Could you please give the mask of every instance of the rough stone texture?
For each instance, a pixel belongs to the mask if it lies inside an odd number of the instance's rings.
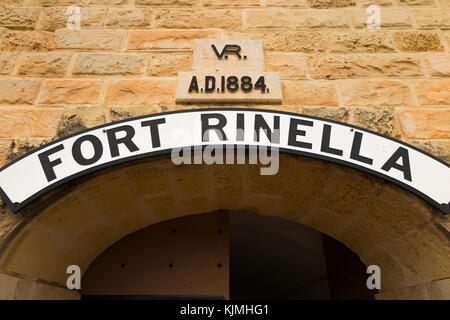
[[[143,73],[144,61],[144,57],[136,54],[112,54],[85,53],[77,55],[72,72],[75,75],[134,75]]]
[[[345,55],[323,56],[316,55],[308,57],[307,61],[310,74],[312,78],[336,79],[341,78],[358,78],[381,77],[411,77],[423,75],[420,64],[420,60],[412,57],[393,55]]]
[[[164,10],[162,9],[157,12],[155,16],[155,25],[159,28],[178,28],[182,29],[197,28],[201,29],[206,28],[229,28],[233,29],[240,28],[242,24],[241,11],[227,9],[205,10],[194,9],[192,10],[178,10],[168,9]]]
[[[18,53],[8,52],[0,52],[0,74],[9,74],[12,70],[17,59],[19,55]]]
[[[438,27],[445,28],[450,28],[450,14],[449,10],[435,8],[431,9],[425,9],[416,9],[411,11],[412,15],[419,27],[426,28],[434,28]]]
[[[122,47],[126,37],[126,31],[122,30],[85,29],[76,30],[60,29],[55,32],[55,47],[59,49],[86,49],[109,50],[114,49],[118,50]]]
[[[372,105],[385,106],[397,106],[402,105],[411,106],[415,104],[408,86],[405,82],[394,80],[344,80],[339,82],[338,88],[339,87],[342,95],[344,105],[349,106],[368,106]]]
[[[21,139],[13,139],[10,144],[7,152],[5,162],[8,163],[29,152],[41,146],[51,142],[51,139],[39,138],[23,138]]]
[[[16,107],[14,108],[0,109],[0,138],[16,138],[39,137],[54,137],[59,119],[61,115],[61,109],[55,108],[20,108]]]
[[[27,54],[22,57],[20,66],[17,73],[18,75],[29,76],[56,77],[63,77],[65,74],[68,68],[71,56],[71,53],[38,53],[36,54]]]
[[[187,71],[191,70],[191,56],[186,54],[179,54],[175,55],[171,54],[160,54],[158,55],[157,54],[149,56],[147,64],[147,74],[150,76],[160,76],[164,77],[169,76],[177,76],[178,72]]]
[[[291,23],[291,18],[287,11],[283,9],[254,9],[250,10],[247,10],[245,14],[247,28],[286,28],[290,27]]]
[[[54,46],[53,38],[54,34],[49,32],[33,31],[6,31],[2,34],[0,31],[1,41],[0,49],[3,51],[46,51],[51,50]]]
[[[135,0],[136,5],[140,5],[161,6],[190,6],[194,4],[195,4],[195,0]]]
[[[443,51],[443,48],[440,42],[439,37],[436,33],[423,31],[401,31],[393,33],[393,38],[397,47],[401,51],[409,52],[420,51]]]
[[[64,109],[57,127],[56,137],[61,138],[76,132],[99,125],[106,123],[109,120],[108,111],[105,107],[94,107],[68,107]]]
[[[63,103],[70,104],[92,104],[99,103],[100,94],[103,86],[102,82],[95,80],[47,80],[44,84],[40,97],[40,103],[47,104],[59,104]]]
[[[342,10],[336,10],[318,9],[316,10],[299,10],[293,11],[292,16],[292,26],[295,28],[348,28],[349,25],[346,13]]]
[[[17,104],[33,104],[37,96],[40,84],[40,81],[36,80],[10,79],[5,78],[7,79],[0,79],[0,104],[12,105]]]
[[[168,30],[163,29],[159,30],[129,31],[127,49],[130,50],[140,50],[163,49],[193,49],[193,40],[198,38],[205,39],[203,38],[218,39],[222,38],[222,32],[219,30]]]
[[[162,108],[158,106],[125,106],[121,107],[111,107],[110,110],[110,115],[111,121],[117,121],[149,114],[162,112]]]
[[[397,115],[398,115],[403,133],[407,138],[416,139],[450,139],[450,129],[448,125],[450,122],[450,109],[446,108],[444,109],[403,109],[397,110]]]
[[[2,166],[5,164],[5,160],[7,156],[12,140],[10,139],[0,139],[0,166]]]
[[[284,53],[270,52],[266,54],[266,71],[279,72],[281,79],[302,79],[306,78],[306,72],[305,57],[303,54],[295,53]]]
[[[108,85],[106,94],[105,103],[108,105],[123,105],[127,104],[131,105],[142,104],[174,104],[174,96],[176,85],[176,80],[154,80],[123,80],[114,82]]]
[[[345,108],[339,107],[303,107],[302,112],[304,114],[318,117],[328,119],[334,120],[342,122],[348,122],[350,114],[349,110]]]
[[[450,102],[450,79],[448,80],[418,80],[411,82],[420,105],[448,105]]]
[[[69,16],[67,13],[67,7],[52,7],[42,9],[37,27],[37,29],[40,29],[48,31],[54,31],[58,29],[62,29],[67,28],[67,23]],[[105,17],[106,13],[106,8],[86,8],[80,7],[80,28],[97,28],[103,26],[103,21]]]
[[[411,27],[411,20],[408,11],[402,8],[398,9],[383,8],[380,12],[381,18],[381,28],[390,27],[400,28],[405,27]],[[353,9],[351,13],[353,23],[356,28],[367,28],[367,22],[369,15],[366,11],[366,9]]]
[[[268,7],[272,6],[277,7],[306,7],[306,0],[265,0],[265,5]]]
[[[282,81],[283,97],[283,103],[288,105],[311,106],[337,106],[338,104],[336,90],[334,84],[322,83],[313,83],[302,81],[290,80]]]
[[[399,0],[399,4],[402,5],[430,5],[434,4],[435,1],[433,0]]]
[[[429,140],[425,141],[421,140],[409,140],[408,142],[422,150],[424,150],[437,157],[447,162],[448,163],[450,163],[450,140],[443,140],[440,139],[436,140]]]
[[[261,2],[261,0],[204,0],[203,5],[204,6],[240,6],[244,7],[253,6],[260,6]]]
[[[395,111],[393,107],[382,108],[378,107],[374,108],[368,107],[358,107],[354,109],[353,118],[353,122],[357,125],[380,133],[386,135],[391,136],[396,138],[400,138],[401,134],[395,119]]]
[[[395,5],[395,1],[397,0],[357,0],[357,3],[358,7],[363,7],[365,8],[371,5],[386,6],[391,6]]]
[[[355,0],[307,0],[307,2],[310,7],[319,8],[341,7],[355,6]]]
[[[425,57],[425,66],[428,72],[431,76],[448,77],[450,77],[450,55],[437,55],[435,56],[429,56]]]
[[[0,286],[3,290],[0,290],[0,299],[2,300],[13,299],[17,285],[19,281],[19,279],[18,278],[3,274],[0,274]]]
[[[134,9],[113,8],[109,8],[105,22],[105,27],[116,28],[149,28],[153,21],[153,17],[154,13],[152,10],[144,8]]]
[[[20,8],[4,7],[0,7],[0,27],[7,27],[13,29],[33,29],[36,23],[39,13],[39,8]]]

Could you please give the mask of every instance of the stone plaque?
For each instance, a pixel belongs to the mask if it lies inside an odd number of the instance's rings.
[[[261,40],[211,40],[195,40],[194,45],[193,72],[179,72],[176,95],[176,103],[249,103],[280,104],[282,100],[282,93],[279,73],[265,72],[264,61],[263,44]]]
[[[193,70],[208,70],[212,71],[225,70],[240,70],[261,71],[265,70],[263,47],[262,40],[210,40],[195,40],[194,43]]]
[[[279,74],[272,72],[248,71],[226,71],[218,72],[196,71],[190,72],[180,72],[178,76],[178,82],[176,96],[176,103],[195,103],[212,102],[235,103],[242,103],[246,102],[270,104],[271,103],[281,103],[281,87]]]

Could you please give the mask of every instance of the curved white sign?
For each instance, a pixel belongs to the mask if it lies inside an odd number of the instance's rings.
[[[196,109],[154,114],[107,124],[76,133],[41,147],[19,158],[0,169],[0,194],[14,213],[34,199],[53,188],[67,181],[100,169],[120,163],[150,156],[168,153],[174,148],[213,145],[231,145],[276,147],[281,152],[321,159],[349,166],[372,174],[392,182],[418,195],[446,214],[450,211],[450,171],[449,164],[407,144],[365,129],[329,120],[297,114],[270,110],[227,108],[223,109]]]

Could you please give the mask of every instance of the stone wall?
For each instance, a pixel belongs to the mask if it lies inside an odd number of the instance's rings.
[[[193,38],[236,39],[263,39],[265,48],[266,70],[281,73],[284,100],[282,105],[261,107],[308,114],[355,124],[403,140],[450,161],[450,0],[0,0],[0,166],[42,144],[80,130],[104,123],[144,114],[203,106],[175,105],[176,76],[179,71],[191,70]],[[449,238],[448,218],[419,219],[406,238],[398,238],[397,222],[404,221],[408,209],[400,210],[394,206],[389,210],[401,216],[396,221],[372,211],[372,221],[384,224],[395,240],[404,255],[414,257],[402,266],[400,274],[408,280],[381,293],[379,298],[426,297],[450,297],[448,263],[442,255]],[[25,214],[12,215],[0,200],[0,254],[34,218]],[[442,270],[434,272],[432,278],[424,280],[423,274],[416,270],[414,259],[426,256],[443,259]],[[364,225],[366,218],[349,221],[356,227],[339,239],[345,243],[361,244],[366,237],[362,230],[370,230],[370,224]],[[375,3],[381,7],[381,30],[368,30],[366,7]],[[75,4],[81,8],[81,29],[68,30],[66,8]],[[0,278],[0,286],[7,282],[13,298],[26,276],[15,278],[8,273]],[[409,240],[417,238],[417,232],[430,245],[412,249],[407,246]],[[324,216],[322,221],[308,223],[320,230],[328,230],[325,224],[332,224],[332,217]],[[26,292],[26,297],[32,297],[33,290],[40,290],[41,282]],[[397,269],[397,261],[390,266]]]

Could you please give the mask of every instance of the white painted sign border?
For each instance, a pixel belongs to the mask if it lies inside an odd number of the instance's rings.
[[[394,183],[426,200],[444,213],[450,213],[450,166],[445,162],[419,149],[400,141],[363,128],[331,120],[305,115],[274,110],[234,108],[210,108],[175,111],[148,115],[106,124],[78,132],[43,146],[13,161],[0,169],[0,195],[13,212],[18,211],[32,201],[50,190],[70,180],[113,165],[147,157],[170,153],[173,148],[224,144],[277,147],[281,152],[320,159],[348,166],[374,175]],[[228,140],[222,142],[214,133],[210,134],[210,141],[202,141],[202,117],[214,120],[219,114],[228,122],[223,128]],[[279,143],[270,140],[261,132],[259,141],[254,141],[254,125],[256,117],[264,119],[269,127],[273,128],[276,116],[279,120],[280,132]],[[391,166],[388,171],[381,169],[400,149],[407,153],[410,166],[411,181],[408,181],[405,171]],[[75,143],[87,159],[97,154],[90,141],[97,141],[102,144],[102,154],[93,164],[81,164],[74,160],[73,151]],[[118,141],[126,134],[125,127],[134,129],[133,144],[139,149],[132,151],[127,145],[118,143],[116,150],[117,155],[113,156],[109,138],[113,136]],[[242,141],[236,139],[237,115],[243,115],[245,127],[245,135]],[[42,159],[50,163],[55,177],[50,182],[48,176],[44,173]],[[351,151],[358,142],[358,136],[360,141],[358,153],[363,158],[351,157]],[[397,157],[394,162],[399,166],[406,159]],[[324,136],[328,136],[327,141],[328,149],[324,148]],[[329,153],[335,150],[342,150],[342,155]],[[364,163],[364,158],[372,160],[372,164]],[[154,135],[156,131],[159,138],[159,147]],[[292,139],[294,129],[295,140]],[[311,148],[304,147],[311,144]]]

